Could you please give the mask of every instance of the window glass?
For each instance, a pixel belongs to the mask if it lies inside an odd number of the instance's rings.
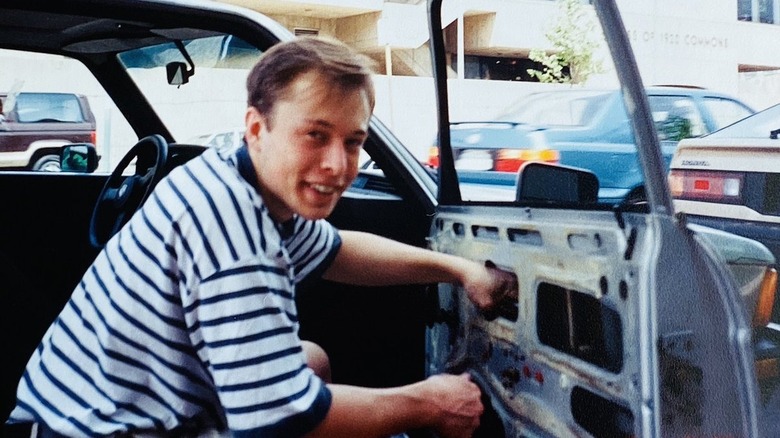
[[[14,107],[7,108],[8,111],[14,110],[18,117],[17,121],[21,123],[31,123],[47,121],[60,122],[83,122],[84,118],[80,102],[77,96],[73,94],[37,93],[21,93],[16,97]]]
[[[120,53],[119,58],[136,84],[152,105],[177,142],[189,142],[195,139],[199,144],[212,145],[239,140],[235,133],[237,124],[244,120],[246,105],[246,78],[250,69],[259,58],[261,52],[244,41],[227,33],[203,37],[184,39],[182,52],[173,41],[137,50],[131,50]],[[192,69],[197,73],[187,78],[186,84],[172,85],[167,82],[167,64],[172,62],[184,63],[188,70]],[[216,100],[214,89],[220,90]],[[194,65],[189,65],[188,56]],[[186,34],[187,29],[180,30]]]
[[[659,96],[649,96],[649,101],[654,120],[659,138],[662,141],[666,140],[677,141],[687,138],[703,135],[707,132],[700,111],[691,98],[676,96]]]
[[[58,171],[60,167],[59,158],[59,149],[61,145],[72,142],[86,142],[95,144],[100,158],[98,172],[109,172],[127,151],[139,140],[126,120],[91,73],[81,62],[67,57],[18,51],[0,50],[0,63],[14,68],[5,68],[0,75],[0,95],[3,101],[4,129],[0,131],[0,171],[27,170]]]
[[[714,122],[716,130],[742,119],[752,114],[750,110],[743,105],[739,103],[729,99],[716,98],[712,97],[708,97],[703,100]]]
[[[752,0],[738,0],[738,20],[743,21],[752,21]]]
[[[776,23],[775,19],[774,8],[774,4],[775,0],[759,0],[758,4],[759,10],[759,21],[762,23],[767,23],[771,24]]]

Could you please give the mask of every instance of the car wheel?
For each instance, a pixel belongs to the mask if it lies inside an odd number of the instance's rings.
[[[56,155],[45,155],[38,159],[33,166],[32,170],[36,171],[51,172],[61,172],[60,157]]]

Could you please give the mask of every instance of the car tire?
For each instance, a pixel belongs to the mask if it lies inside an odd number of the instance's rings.
[[[32,168],[33,171],[54,172],[61,172],[60,157],[56,155],[44,155],[36,161]]]

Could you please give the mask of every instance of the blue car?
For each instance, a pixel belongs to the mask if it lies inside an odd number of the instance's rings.
[[[518,168],[528,161],[542,161],[586,169],[596,174],[599,182],[599,203],[637,202],[644,199],[643,181],[627,111],[618,90],[571,89],[532,93],[520,101],[495,120],[484,122],[459,122],[451,124],[451,138],[455,163],[461,183],[469,184],[514,186]],[[674,86],[647,87],[649,102],[667,170],[679,140],[704,135],[754,113],[751,107],[733,97],[701,88]],[[432,167],[438,167],[438,151],[433,147],[427,164]]]

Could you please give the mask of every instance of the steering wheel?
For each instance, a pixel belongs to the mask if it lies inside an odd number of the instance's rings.
[[[106,182],[98,198],[91,217],[89,232],[90,243],[96,248],[102,248],[114,234],[119,231],[146,199],[162,176],[168,153],[168,143],[162,136],[154,134],[143,138],[131,148],[118,164]],[[135,173],[126,177],[122,174],[135,159]]]

